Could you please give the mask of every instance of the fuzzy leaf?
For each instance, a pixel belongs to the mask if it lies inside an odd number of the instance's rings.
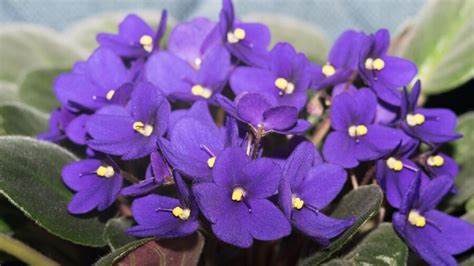
[[[9,82],[0,81],[0,103],[14,101],[18,99],[18,88],[16,84]]]
[[[135,238],[130,236],[125,233],[125,230],[133,224],[133,220],[123,217],[111,219],[106,223],[104,234],[104,239],[112,250],[115,250],[123,246],[136,240]]]
[[[0,193],[8,199],[12,204],[18,208],[28,217],[54,235],[77,244],[97,247],[107,245],[102,237],[104,232],[104,224],[100,223],[97,218],[81,217],[72,216],[67,210],[67,205],[72,196],[71,192],[66,188],[61,179],[61,171],[63,166],[77,159],[74,155],[57,145],[25,137],[12,136],[0,137]]]
[[[460,0],[453,0],[449,1],[441,0],[428,1],[410,30],[409,28],[405,33],[398,41],[394,50],[401,56],[412,60],[418,65],[419,73],[419,77],[422,81],[423,93],[428,94],[436,94],[451,90],[464,83],[474,77],[474,40],[473,36],[474,26],[474,5],[472,1]]]
[[[332,240],[330,245],[327,248],[319,250],[314,253],[309,257],[305,258],[301,261],[301,265],[319,265],[337,251],[341,249],[357,232],[365,223],[377,213],[383,200],[383,194],[379,187],[375,185],[371,185],[369,186],[362,186],[344,196],[331,215],[331,217],[343,219],[348,217],[355,216],[356,218],[354,225],[347,230],[340,236]]]
[[[84,52],[73,43],[67,41],[58,33],[43,27],[28,25],[12,25],[0,27],[0,80],[16,83],[20,77],[33,68],[42,67],[70,67],[74,61],[84,57]]]
[[[124,246],[120,248],[115,250],[102,258],[93,265],[100,266],[107,266],[114,265],[115,262],[121,258],[122,258],[130,252],[147,243],[153,240],[153,238],[145,238],[147,239],[142,239],[129,243]]]
[[[57,101],[53,92],[53,86],[55,79],[58,75],[67,71],[67,69],[59,68],[61,69],[51,68],[47,69],[39,69],[33,70],[27,73],[20,82],[19,91],[19,96],[22,102],[24,102],[31,106],[48,113],[52,111],[60,105],[58,101]]]
[[[11,103],[0,103],[0,135],[14,135],[35,136],[38,134],[46,131],[48,127],[48,115],[26,105],[21,103],[13,102]]]

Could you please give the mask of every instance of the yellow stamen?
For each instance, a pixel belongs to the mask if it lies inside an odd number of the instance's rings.
[[[443,157],[439,155],[435,155],[437,156],[429,156],[427,160],[427,164],[430,166],[441,167],[443,164],[444,166],[445,161]]]
[[[292,198],[292,204],[293,208],[294,208],[298,210],[302,209],[304,205],[304,201],[298,197],[294,196]]]
[[[115,93],[115,90],[112,90],[108,91],[106,95],[106,99],[110,101],[113,97]]]
[[[182,207],[177,206],[172,210],[172,214],[176,217],[177,217],[182,220],[187,220],[190,216],[190,209],[185,208],[185,209],[180,208]]]
[[[196,69],[200,69],[200,68],[202,61],[200,58],[196,58],[194,61],[194,68]]]
[[[288,94],[292,94],[295,88],[294,84],[290,82],[289,82],[285,90],[285,93]]]
[[[275,86],[279,89],[281,90],[285,90],[286,89],[288,85],[288,81],[284,78],[277,78],[275,81]]]
[[[401,171],[403,168],[403,163],[399,160],[395,159],[394,157],[390,157],[386,162],[387,167],[392,170],[397,171]]]
[[[353,125],[348,128],[348,132],[351,137],[362,136],[366,135],[368,132],[368,130],[366,126],[362,125],[356,125],[358,126]]]
[[[142,35],[139,41],[140,43],[143,47],[145,51],[150,52],[152,51],[153,47],[153,40],[151,36],[147,35]]]
[[[194,85],[191,89],[192,94],[196,96],[200,96],[206,99],[210,98],[212,95],[212,90],[209,89],[197,84],[198,85]]]
[[[134,130],[139,133],[146,137],[150,136],[153,132],[153,127],[150,125],[146,125],[142,122],[140,121],[136,121],[138,122],[134,122],[132,127],[133,127]]]
[[[207,160],[207,164],[209,168],[213,168],[215,164],[216,158],[214,155],[213,157],[212,157]]]
[[[336,71],[335,69],[330,63],[326,63],[322,68],[322,73],[327,77],[332,76]]]
[[[96,174],[99,176],[109,178],[113,176],[114,176],[115,172],[113,168],[114,167],[108,166],[99,166],[96,171]]]
[[[238,187],[233,190],[232,195],[231,197],[233,201],[235,201],[240,202],[243,198],[245,195],[246,194],[244,189],[240,187]]]
[[[227,41],[232,44],[236,43],[245,38],[246,34],[245,30],[241,28],[237,28],[232,32],[228,32],[227,35]]]
[[[411,210],[408,216],[408,220],[410,224],[414,225],[417,227],[421,228],[425,226],[426,225],[426,221],[425,217],[419,214],[418,211],[414,210]]]
[[[372,64],[373,69],[378,70],[379,70],[379,71],[383,69],[385,65],[385,62],[380,58],[378,58],[374,60]]]
[[[411,115],[413,114],[408,114],[406,117],[406,121],[408,125],[412,127],[415,126],[423,124],[425,121],[425,116],[421,114],[417,114]]]

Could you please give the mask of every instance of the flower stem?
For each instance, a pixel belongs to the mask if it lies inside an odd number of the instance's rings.
[[[330,129],[331,127],[330,119],[328,115],[321,123],[315,131],[312,137],[311,136],[311,141],[315,146],[319,145],[322,140],[326,135]]]
[[[26,263],[32,265],[60,265],[58,263],[45,256],[23,243],[5,234],[0,234],[0,250],[12,255],[16,257]]]

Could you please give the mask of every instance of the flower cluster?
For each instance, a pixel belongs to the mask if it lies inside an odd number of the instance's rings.
[[[51,114],[50,129],[39,138],[57,142],[67,140],[86,149],[87,158],[64,167],[62,175],[66,185],[76,192],[67,209],[72,213],[81,214],[108,209],[119,197],[134,199],[131,208],[136,224],[127,231],[132,236],[180,237],[193,233],[199,228],[199,219],[207,221],[218,239],[239,247],[250,247],[254,240],[275,240],[289,235],[293,228],[324,246],[352,225],[355,218],[335,219],[324,214],[324,210],[346,185],[347,173],[360,165],[373,168],[375,179],[387,195],[387,202],[397,210],[393,216],[394,227],[411,248],[431,264],[456,264],[453,256],[473,247],[474,226],[433,209],[445,194],[456,192],[453,181],[458,171],[455,161],[440,151],[441,144],[461,137],[454,132],[456,117],[450,110],[418,108],[417,103],[421,88],[420,82],[411,83],[418,73],[413,62],[386,54],[391,40],[386,29],[369,35],[362,32],[346,31],[337,39],[324,65],[315,65],[288,43],[277,43],[269,50],[271,34],[264,24],[246,22],[236,19],[231,1],[224,0],[218,22],[199,17],[172,28],[165,50],[160,44],[165,32],[167,15],[165,10],[156,31],[135,15],[129,15],[121,23],[117,34],[101,33],[96,38],[100,45],[86,61],[77,62],[71,72],[58,76],[53,90],[62,106]],[[312,129],[312,125],[302,117],[310,94],[325,98],[327,116],[320,117],[333,127],[325,139],[321,155],[312,143],[301,136]],[[280,154],[279,147],[267,147],[268,135],[272,134],[287,135],[285,146],[295,147]],[[136,169],[145,163],[149,165],[147,169]],[[429,148],[421,150],[421,142]]]

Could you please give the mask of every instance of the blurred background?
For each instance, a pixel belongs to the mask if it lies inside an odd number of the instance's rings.
[[[300,0],[296,1],[280,0],[238,0],[234,2],[237,14],[241,17],[250,16],[255,13],[278,14],[297,18],[319,28],[331,41],[335,39],[339,33],[348,28],[352,28],[372,32],[379,28],[384,27],[395,33],[400,25],[407,19],[415,16],[426,0]],[[99,1],[91,0],[1,0],[0,5],[0,23],[8,23],[25,22],[48,26],[60,31],[65,30],[79,20],[105,12],[120,11],[134,9],[168,9],[172,17],[178,20],[183,20],[196,16],[205,16],[213,18],[217,18],[221,5],[221,0],[103,0]]]

